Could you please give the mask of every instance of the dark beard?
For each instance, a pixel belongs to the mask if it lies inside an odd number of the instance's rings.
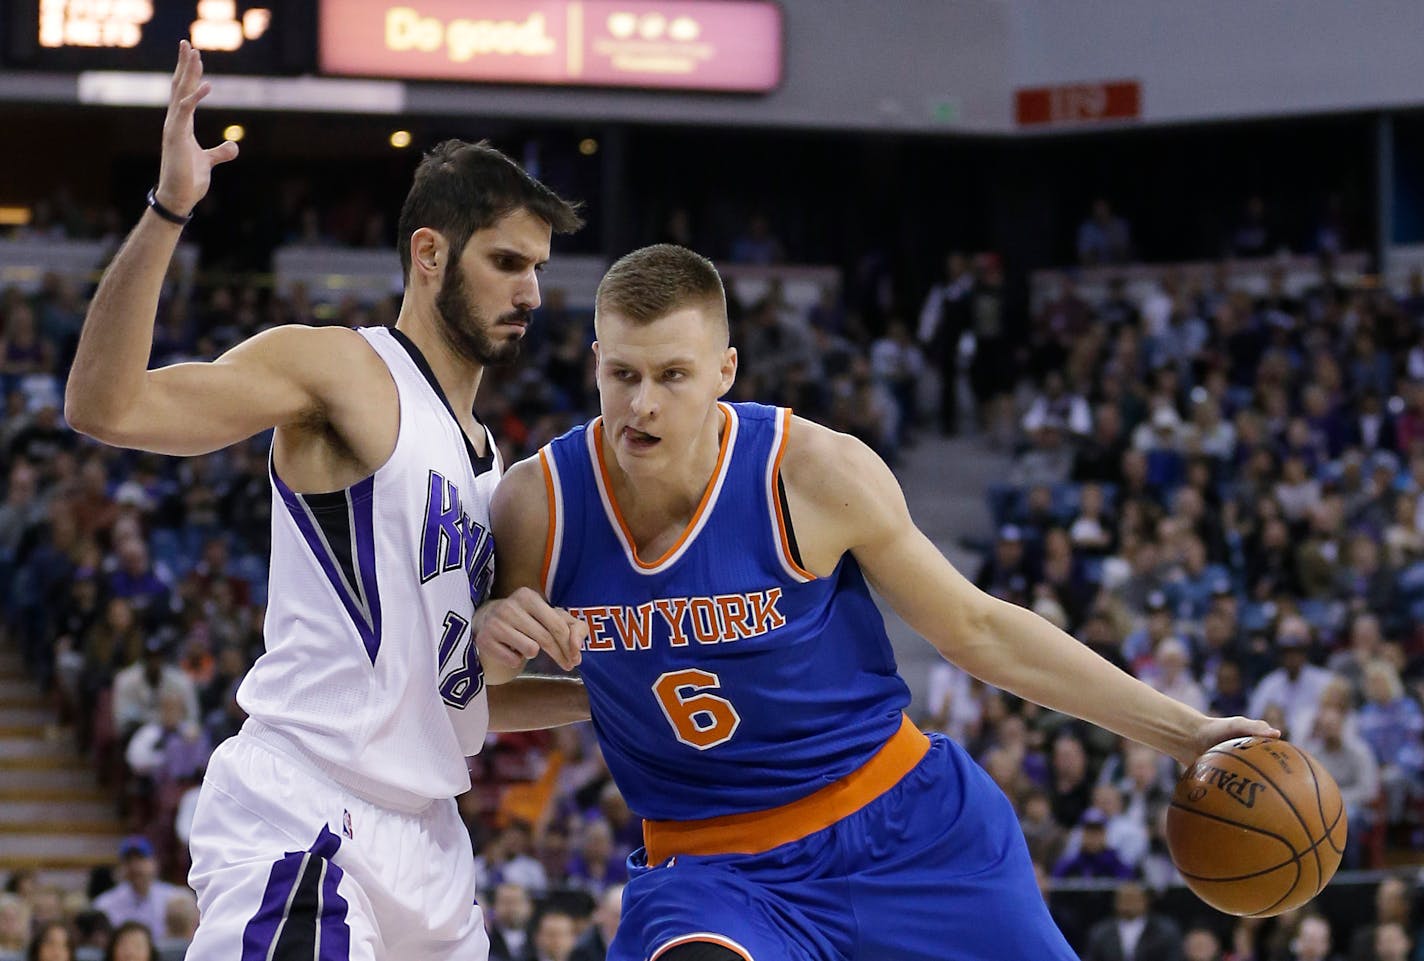
[[[441,331],[446,342],[461,356],[484,366],[509,366],[518,359],[522,338],[516,338],[504,343],[496,343],[488,332],[491,325],[471,302],[463,272],[456,264],[447,271],[435,301],[436,309],[441,319]],[[499,323],[510,321],[529,321],[529,311],[516,310],[499,318]]]

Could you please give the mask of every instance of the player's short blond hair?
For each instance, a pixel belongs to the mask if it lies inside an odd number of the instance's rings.
[[[670,244],[658,244],[635,250],[616,261],[600,281],[595,298],[595,322],[606,313],[637,324],[649,324],[685,307],[698,307],[726,333],[727,315],[725,290],[720,275],[710,260],[686,248]]]

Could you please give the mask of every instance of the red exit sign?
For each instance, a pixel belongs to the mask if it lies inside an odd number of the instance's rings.
[[[1020,89],[1016,93],[1016,119],[1019,126],[1070,124],[1083,124],[1140,118],[1142,109],[1141,83],[1135,79]]]

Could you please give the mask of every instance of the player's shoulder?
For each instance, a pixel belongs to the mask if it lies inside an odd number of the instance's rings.
[[[805,478],[822,478],[832,486],[860,483],[889,470],[874,451],[856,437],[832,429],[800,416],[792,416],[788,424],[781,470],[788,482]]]
[[[322,327],[298,324],[286,324],[269,328],[256,334],[243,345],[245,349],[259,351],[272,362],[291,369],[299,369],[332,381],[359,385],[362,378],[383,369],[385,364],[363,335],[353,328],[334,326]]]
[[[544,458],[548,455],[547,448],[509,466],[500,481],[491,501],[491,515],[496,526],[508,529],[521,529],[531,525],[546,525],[549,511],[550,479]]]

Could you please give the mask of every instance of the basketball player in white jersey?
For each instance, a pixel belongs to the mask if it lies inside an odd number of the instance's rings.
[[[553,679],[512,679],[540,646],[572,641],[584,629],[533,592],[486,604],[493,567],[487,503],[503,469],[492,437],[473,415],[473,403],[485,364],[511,362],[539,296],[536,272],[549,256],[551,234],[579,227],[576,210],[491,147],[444,143],[422,161],[400,216],[399,233],[406,288],[396,327],[361,330],[291,326],[266,330],[211,362],[146,370],[161,285],[186,218],[208,189],[212,167],[237,157],[231,141],[205,151],[192,133],[195,107],[209,91],[198,52],[183,43],[165,121],[160,176],[147,210],[104,276],[86,320],[66,392],[66,414],[73,427],[106,443],[175,455],[205,454],[274,427],[271,585],[265,630],[267,649],[240,686],[238,701],[251,718],[211,759],[193,825],[191,879],[203,916],[188,957],[202,961],[486,958],[488,948],[476,896],[471,846],[453,799],[470,786],[464,758],[479,751],[488,728],[519,729],[565,723],[588,716],[581,684]]]

